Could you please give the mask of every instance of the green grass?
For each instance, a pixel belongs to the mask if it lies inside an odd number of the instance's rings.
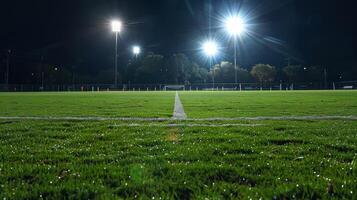
[[[180,92],[180,97],[187,115],[191,118],[230,117],[278,116],[343,115],[357,115],[357,92],[353,91],[329,91],[263,92]],[[0,93],[0,116],[91,116],[114,117],[171,117],[174,105],[174,92],[116,92],[91,93]]]
[[[325,120],[271,121],[267,120],[255,121],[238,120],[234,121],[174,121],[152,122],[125,121],[11,120],[2,119],[0,123],[0,199],[116,199],[120,198],[161,199],[233,199],[357,199],[357,120]],[[191,118],[273,116],[340,115],[357,115],[357,91],[329,91],[283,92],[179,92],[187,115]],[[0,116],[49,116],[134,117],[172,117],[175,92],[104,92],[102,93],[0,93]],[[182,124],[192,123],[209,125],[238,124],[243,126],[214,127],[166,126],[173,123]],[[123,126],[131,124],[138,127]]]
[[[87,116],[116,117],[171,117],[174,104],[174,92],[168,92],[92,92],[72,93],[66,92],[68,93],[0,93],[0,116]]]
[[[206,197],[220,199],[276,198],[281,199],[292,198],[305,199],[320,198],[351,199],[356,198],[357,184],[357,158],[357,121],[260,121],[261,126],[251,127],[219,127],[215,128],[201,127],[119,127],[113,126],[123,122],[75,122],[65,121],[61,122],[41,121],[0,121],[0,197],[9,199],[66,198],[82,199],[151,198],[202,199]],[[237,123],[253,123],[251,122],[233,122]]]
[[[207,92],[180,92],[180,98],[184,106],[187,116],[193,118],[227,117],[244,117],[267,116],[300,116],[323,115],[331,116],[332,115],[340,115],[344,116],[349,115],[357,115],[357,91],[285,91],[263,92],[259,91],[255,92],[215,92],[209,91]]]

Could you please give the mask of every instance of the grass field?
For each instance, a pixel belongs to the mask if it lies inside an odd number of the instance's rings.
[[[175,93],[173,92],[157,92],[153,93],[147,92],[125,92],[117,93],[113,92],[91,93],[75,93],[0,93],[0,116],[89,116],[112,117],[171,117],[174,104],[173,97]]]
[[[233,92],[218,92],[214,93],[210,92],[182,92],[180,96],[181,100],[185,107],[185,111],[189,117],[196,118],[225,117],[244,117],[267,116],[291,116],[334,115],[340,115],[344,116],[349,115],[357,115],[357,92],[345,91],[337,91],[333,92],[319,91],[269,92],[255,92],[254,91],[241,93]]]
[[[63,199],[115,199],[119,198],[142,199],[293,199],[357,199],[357,120],[261,120],[197,121],[168,119],[163,121],[79,120],[45,120],[1,119],[0,124],[0,199],[36,199],[40,198]],[[357,115],[357,92],[312,92],[180,92],[181,101],[189,118],[264,116],[286,116]],[[126,92],[110,93],[0,93],[0,116],[77,116],[132,117],[172,117],[175,92]]]

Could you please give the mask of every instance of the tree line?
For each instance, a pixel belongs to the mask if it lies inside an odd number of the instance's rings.
[[[283,81],[292,83],[301,82],[323,82],[326,78],[326,69],[320,66],[313,66],[291,65],[282,68],[278,68],[268,64],[257,64],[252,66],[244,67],[238,65],[236,70],[232,62],[226,61],[222,61],[212,66],[197,63],[184,54],[180,53],[165,57],[163,55],[152,53],[147,53],[146,55],[130,59],[126,64],[122,64],[118,71],[119,83],[128,84],[183,84],[210,83],[214,80],[218,83],[235,83],[235,71],[237,70],[237,78],[239,83],[249,83],[258,82],[262,84],[266,83]],[[81,84],[90,83],[111,84],[114,76],[114,69],[110,66],[104,69],[98,68],[98,70],[93,72],[87,70],[73,65],[65,66],[56,66],[40,62],[18,69],[13,69],[14,73],[21,71],[21,83],[34,84]]]
[[[318,82],[324,80],[325,72],[321,66],[315,66],[305,67],[301,65],[291,65],[278,69],[277,67],[267,64],[257,64],[248,68],[244,68],[238,65],[236,70],[232,63],[228,61],[223,61],[208,68],[201,66],[195,62],[190,60],[185,54],[173,54],[170,58],[166,59],[161,55],[151,53],[140,59],[134,59],[129,62],[123,75],[123,79],[124,83],[153,83],[176,84],[210,83],[214,80],[218,83],[235,83],[235,71],[237,71],[237,78],[239,83],[252,83],[254,82],[265,83],[284,80],[286,82]]]

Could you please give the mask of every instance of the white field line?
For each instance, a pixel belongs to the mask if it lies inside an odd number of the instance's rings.
[[[192,119],[195,121],[230,121],[249,120],[254,121],[254,120],[258,121],[271,120],[279,121],[286,120],[357,120],[357,116],[258,116],[254,117],[243,117],[223,118],[208,118]]]
[[[251,127],[262,126],[265,124],[145,124],[131,123],[129,124],[119,124],[111,125],[111,127],[238,127],[236,126],[243,127]]]
[[[154,118],[136,117],[94,117],[90,116],[72,117],[69,116],[67,117],[43,116],[28,116],[30,117],[24,116],[14,116],[8,117],[0,116],[0,120],[49,120],[49,121],[53,120],[64,121],[62,120],[77,121],[166,121],[173,120],[170,118]]]
[[[179,97],[178,92],[176,92],[175,99],[175,104],[173,114],[173,119],[179,120],[183,120],[187,119],[187,115],[185,114],[184,109]]]
[[[357,120],[357,116],[268,116],[246,117],[222,118],[154,118],[132,117],[92,117],[88,116],[76,117],[69,117],[71,116],[66,117],[44,116],[0,116],[0,120],[50,120],[48,121],[55,120],[62,121],[66,120],[79,121],[145,121],[149,122],[152,121],[171,121],[175,120],[182,121],[235,121],[248,120],[254,121],[275,120],[279,121],[286,120]]]

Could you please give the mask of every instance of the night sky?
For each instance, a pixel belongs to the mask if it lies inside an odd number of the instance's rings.
[[[59,65],[72,65],[80,63],[94,72],[98,68],[108,68],[113,64],[109,62],[113,56],[114,44],[114,36],[110,29],[110,21],[116,18],[121,19],[125,24],[124,30],[121,35],[119,48],[121,64],[125,64],[131,57],[130,47],[135,44],[141,45],[145,52],[154,52],[167,56],[177,53],[184,53],[201,64],[205,64],[199,49],[201,41],[209,36],[209,0],[33,0],[29,1],[21,0],[1,1],[0,12],[0,48],[2,55],[6,49],[12,49],[17,62],[32,62],[39,59],[40,55],[46,55],[47,62]],[[312,65],[323,65],[336,74],[344,69],[357,68],[357,21],[356,3],[351,0],[256,0],[232,1],[212,0],[211,25],[212,37],[217,38],[222,48],[219,60],[232,60],[231,46],[220,26],[222,17],[236,9],[245,19],[249,27],[249,33],[241,39],[239,46],[239,62],[243,67],[247,68],[256,63],[266,63],[281,67],[286,66],[288,57],[293,64]]]

